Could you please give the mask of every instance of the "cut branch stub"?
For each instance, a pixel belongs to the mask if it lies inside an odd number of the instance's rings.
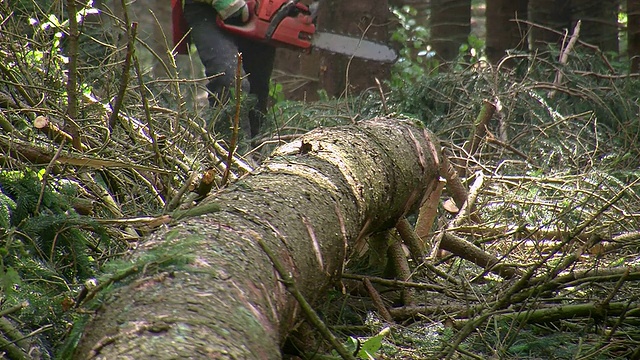
[[[301,294],[313,305],[324,299],[325,291],[341,273],[349,249],[365,227],[371,232],[393,227],[407,210],[418,205],[426,190],[438,177],[432,149],[438,147],[434,137],[412,122],[383,118],[376,118],[353,126],[315,130],[298,140],[280,148],[256,171],[220,193],[205,199],[201,206],[219,205],[213,213],[185,218],[171,228],[158,232],[149,238],[133,259],[140,270],[129,278],[120,280],[121,287],[110,286],[103,295],[100,308],[88,323],[74,355],[75,359],[96,358],[102,359],[123,358],[149,359],[188,358],[221,358],[275,359],[280,357],[280,346],[301,316],[299,304],[287,291],[279,279],[269,258],[258,244],[264,244],[274,253],[293,279]],[[150,254],[169,254],[164,266],[156,259],[153,266],[144,266]],[[178,256],[184,261],[169,261]]]

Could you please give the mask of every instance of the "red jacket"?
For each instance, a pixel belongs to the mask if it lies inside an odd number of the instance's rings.
[[[173,43],[178,54],[187,54],[189,45],[188,32],[189,28],[184,16],[182,2],[182,0],[171,0],[172,12],[172,27]]]

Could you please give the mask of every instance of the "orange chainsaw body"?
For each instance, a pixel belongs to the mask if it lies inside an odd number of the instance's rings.
[[[308,6],[296,1],[288,0],[246,0],[250,11],[250,18],[248,22],[240,26],[224,23],[219,17],[217,21],[220,27],[232,33],[246,38],[269,43],[279,46],[285,46],[309,51],[311,47],[311,38],[315,34],[316,28]]]

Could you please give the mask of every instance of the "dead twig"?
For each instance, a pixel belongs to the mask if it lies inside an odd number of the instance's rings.
[[[425,247],[423,242],[419,236],[416,233],[406,218],[402,218],[396,225],[396,229],[403,241],[407,246],[412,257],[415,263],[418,264],[422,262],[424,255],[425,251]]]
[[[411,280],[411,272],[400,238],[396,232],[392,231],[389,232],[391,239],[390,238],[391,243],[387,251],[387,255],[389,259],[394,267],[395,275],[403,281],[407,281]],[[404,289],[401,291],[403,303],[409,305],[413,303],[413,297],[410,289]]]
[[[107,125],[109,130],[112,130],[116,124],[125,96],[129,80],[129,76],[137,31],[137,23],[131,23],[127,33],[128,39],[125,58],[122,67],[122,72],[120,78],[120,83],[118,87],[118,91],[115,97],[110,116],[109,116]]]
[[[242,53],[237,53],[237,65],[235,77],[235,92],[236,97],[235,112],[232,124],[232,134],[230,142],[226,164],[226,168],[223,174],[221,185],[226,186],[229,180],[230,167],[232,163],[237,144],[239,133],[239,128],[242,88],[241,90],[242,74]],[[245,135],[250,136],[250,133]]]
[[[470,139],[465,144],[463,148],[468,157],[473,157],[477,152],[480,144],[487,132],[488,124],[496,110],[496,105],[487,100],[484,100],[481,109],[474,122],[475,127]],[[465,177],[468,170],[466,164],[462,163],[458,171],[460,176]]]
[[[68,133],[72,136],[72,144],[75,149],[81,151],[82,149],[82,142],[80,136],[80,130],[78,126],[75,122],[78,116],[78,56],[79,50],[78,46],[79,36],[76,0],[66,0],[69,26],[68,33],[68,45],[67,49],[69,62],[68,65],[66,91],[67,89],[67,107],[65,123],[64,127]]]
[[[449,237],[448,240],[444,240],[445,235],[454,228],[458,227],[468,215],[474,204],[479,191],[482,186],[484,179],[481,172],[479,171],[471,190],[462,204],[455,218],[450,221],[445,229],[441,230],[435,238],[430,258],[434,259],[437,257],[437,253],[442,244],[443,241],[452,242],[442,248],[448,247],[460,252],[464,246],[465,247],[467,243],[473,246],[472,244],[466,241],[460,242],[455,239],[458,237]],[[443,161],[443,166],[446,166],[447,161]]]
[[[458,208],[462,208],[463,204],[468,200],[468,193],[460,178],[459,173],[454,168],[449,160],[450,153],[445,148],[442,152],[446,153],[442,157],[440,174],[446,179],[446,190],[453,199]],[[472,205],[470,213],[472,214],[471,220],[475,222],[480,222],[479,216],[475,214],[475,210]]]
[[[379,293],[373,286],[371,282],[368,278],[363,278],[363,283],[368,292],[370,297],[380,316],[388,323],[394,323],[393,318],[385,305],[383,300]]]
[[[566,46],[562,49],[559,60],[559,64],[562,66],[566,64],[568,60],[569,54],[573,49],[578,39],[580,31],[581,24],[581,20],[578,20],[575,26],[568,42]],[[562,82],[563,76],[562,69],[558,69],[555,76],[554,85],[560,86]],[[548,97],[552,98],[556,95],[556,90],[554,89],[548,93]]]

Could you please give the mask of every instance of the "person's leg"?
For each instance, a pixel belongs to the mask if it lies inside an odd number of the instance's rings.
[[[205,68],[205,74],[210,78],[207,87],[210,92],[209,101],[212,106],[217,106],[225,103],[230,99],[234,99],[237,64],[237,54],[239,50],[234,37],[218,27],[216,23],[216,11],[209,5],[186,0],[184,8],[184,16],[191,30],[190,35],[191,42],[195,44],[200,58]],[[241,119],[241,129],[250,137],[251,128],[248,119]],[[249,93],[249,83],[247,79],[242,79],[242,93]]]
[[[243,67],[248,76],[250,87],[249,93],[255,96],[257,100],[256,106],[250,110],[249,117],[251,128],[251,137],[254,138],[260,133],[261,128],[264,124],[269,98],[269,86],[275,58],[275,48],[269,45],[257,42],[243,40],[240,44],[240,50],[243,55]]]

